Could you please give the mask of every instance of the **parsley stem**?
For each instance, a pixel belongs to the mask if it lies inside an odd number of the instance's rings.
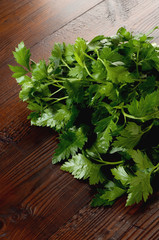
[[[47,78],[50,80],[49,82],[47,81],[49,84],[59,83],[60,81],[62,84],[64,79],[65,81],[65,78],[61,79],[62,78],[56,79],[55,79],[51,77]]]
[[[83,80],[81,79],[75,78],[71,78],[65,77],[67,78],[58,77],[58,79],[63,80],[73,80],[71,81],[76,80]],[[60,81],[63,82],[65,81]],[[57,81],[58,81],[58,80],[57,79]]]
[[[150,131],[150,130],[153,126],[153,121],[152,124],[148,126],[145,130],[145,131],[142,132],[145,133],[149,131]]]
[[[89,71],[85,63],[84,62],[84,67],[89,76],[93,79],[96,80],[93,76]]]
[[[137,77],[139,77],[140,76],[139,71],[139,56],[140,48],[137,49],[136,58],[136,62],[135,60],[136,67]]]
[[[71,70],[71,69],[66,62],[62,59],[61,60],[66,67],[70,70]]]
[[[140,117],[136,117],[132,115],[128,114],[124,112],[123,108],[121,108],[122,114],[123,112],[124,117],[127,117],[133,119],[141,119],[139,120],[143,119]]]
[[[56,91],[51,94],[50,97],[54,95],[63,89],[65,88],[63,87],[60,88]]]
[[[152,171],[153,173],[154,171],[154,173],[159,171],[159,162],[154,168]]]
[[[124,112],[123,108],[121,108],[121,110],[125,118],[128,117],[126,118],[136,119],[134,120],[139,120],[143,121],[146,120],[147,115],[146,117],[136,117],[132,115],[128,114]]]
[[[159,162],[157,165],[150,169],[152,170],[149,172],[150,176],[153,172],[155,173],[159,171]]]
[[[154,113],[147,114],[147,115],[142,117],[138,117],[128,114],[124,112],[123,108],[121,108],[122,114],[123,112],[124,117],[127,117],[132,119],[144,121],[149,120],[150,117],[153,117]],[[159,111],[156,111],[155,114],[159,113]]]
[[[62,85],[58,83],[59,84],[54,84],[52,85],[59,88],[63,88],[63,86]]]
[[[155,27],[151,30],[146,33],[146,36],[148,36],[154,32],[155,30],[159,28],[157,25],[156,27]]]
[[[96,60],[84,52],[84,55],[89,58],[93,61],[97,61]]]
[[[103,163],[103,165],[114,165],[123,163],[123,161],[112,162],[106,161],[103,160],[100,154],[95,146],[93,146],[93,148],[98,156],[98,158],[93,158],[94,160],[98,162]]]
[[[68,96],[64,96],[66,97],[58,98],[51,98],[57,100],[51,103],[52,104],[53,104],[60,101],[64,100],[68,98]]]
[[[103,165],[115,165],[123,163],[123,161],[121,161],[111,162],[98,159],[93,159],[98,162],[103,163]]]
[[[98,56],[98,61],[99,59],[106,69],[106,66],[103,60]]]
[[[63,83],[63,80],[59,79],[61,80],[57,79],[53,79],[53,80],[55,83],[59,83],[59,82]]]

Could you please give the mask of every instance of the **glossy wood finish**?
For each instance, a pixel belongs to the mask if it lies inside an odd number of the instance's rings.
[[[151,240],[159,240],[159,194],[155,193],[146,204],[142,203],[136,206],[124,208],[125,199],[121,198],[112,208],[91,208],[89,204],[95,190],[85,182],[74,179],[70,174],[60,171],[60,165],[51,165],[51,159],[58,142],[58,134],[47,128],[31,127],[27,117],[29,111],[24,103],[20,101],[18,97],[19,87],[11,76],[7,64],[14,64],[12,52],[17,44],[23,40],[27,47],[31,48],[32,58],[36,61],[48,58],[54,42],[62,42],[73,43],[78,36],[83,37],[88,40],[99,34],[113,35],[120,26],[126,26],[128,30],[136,32],[146,32],[159,24],[159,0],[86,0],[61,0],[57,1],[53,0],[0,0],[0,92],[0,205],[0,239],[19,240],[55,240],[108,240],[132,240],[136,239]],[[157,31],[152,34],[159,45],[159,32]]]

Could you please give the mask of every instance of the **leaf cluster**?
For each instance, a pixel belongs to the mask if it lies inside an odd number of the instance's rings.
[[[59,133],[59,143],[53,158],[53,164],[60,162],[62,163],[61,169],[70,173],[77,179],[87,179],[90,185],[96,185],[99,190],[92,202],[92,206],[111,205],[122,195],[127,195],[126,206],[132,205],[141,201],[147,201],[149,195],[153,193],[153,181],[158,176],[159,166],[159,143],[158,145],[159,122],[159,45],[151,43],[152,37],[148,36],[151,33],[135,35],[122,27],[117,31],[116,36],[106,37],[102,35],[94,37],[90,42],[78,37],[74,44],[55,43],[48,63],[41,59],[37,64],[31,58],[30,50],[26,48],[23,42],[20,43],[13,53],[18,66],[8,66],[14,72],[12,76],[16,79],[21,88],[19,96],[22,101],[26,101],[31,112],[28,117],[32,125],[52,128]]]

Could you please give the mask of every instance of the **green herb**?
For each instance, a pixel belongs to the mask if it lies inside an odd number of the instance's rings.
[[[9,66],[14,73],[13,76],[21,86],[21,90],[19,94],[21,100],[26,101],[31,112],[29,116],[32,125],[54,128],[59,134],[59,144],[53,157],[53,164],[60,162],[62,163],[61,169],[70,173],[77,179],[85,179],[89,180],[89,184],[97,186],[98,192],[92,201],[92,206],[111,205],[122,195],[127,195],[126,207],[141,201],[146,201],[156,188],[155,184],[158,178],[159,170],[159,146],[158,142],[159,126],[159,45],[151,43],[152,37],[147,34],[140,34],[136,35],[128,31],[124,28],[120,28],[113,37],[97,36],[89,42],[81,38],[77,38],[75,44],[55,43],[51,56],[47,64],[43,59],[37,63],[30,59],[30,50],[26,48],[23,42],[20,43],[13,53],[18,66]]]

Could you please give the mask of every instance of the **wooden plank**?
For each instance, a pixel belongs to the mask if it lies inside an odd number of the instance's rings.
[[[26,4],[27,4],[31,1],[29,0],[22,0],[24,1],[18,0],[14,1],[6,0],[1,0],[0,3],[0,19],[6,16],[11,13],[12,13],[12,12],[14,8],[14,11]]]
[[[158,8],[159,4],[158,1],[145,1],[141,0],[138,4],[136,1],[131,1],[133,2],[127,1],[108,0],[99,4],[87,12],[83,15],[73,20],[69,23],[44,39],[39,43],[36,44],[32,49],[33,58],[37,61],[42,56],[44,56],[44,59],[47,59],[51,52],[54,43],[59,42],[74,43],[77,37],[82,37],[89,41],[97,35],[101,35],[110,36],[115,34],[118,29],[123,26],[127,28],[129,31],[133,31],[136,33],[142,32],[145,33],[154,28],[158,23]],[[159,42],[158,29],[151,35],[154,36],[154,41]],[[41,52],[37,51],[40,47]],[[144,4],[144,9],[142,8]]]
[[[23,142],[15,145],[9,144],[7,149],[3,153],[0,158],[4,160],[5,164],[1,164],[0,179],[0,219],[3,223],[3,234],[5,234],[5,239],[8,235],[10,239],[25,239],[25,236],[32,240],[34,236],[37,239],[46,239],[62,225],[82,207],[90,200],[89,186],[83,182],[75,180],[69,174],[65,174],[60,170],[58,165],[54,166],[51,163],[52,155],[57,144],[56,135],[48,134],[48,130],[40,133],[39,130],[24,137]],[[30,232],[30,227],[37,229]],[[1,229],[0,231],[0,237],[1,235]]]
[[[9,236],[9,239],[16,239],[20,240],[25,239],[48,239],[52,233],[56,232],[60,226],[61,226],[83,206],[87,203],[89,198],[88,193],[88,189],[87,185],[80,184],[78,181],[71,180],[69,176],[65,176],[62,174],[58,174],[58,171],[51,171],[50,172],[48,168],[44,169],[43,167],[42,171],[38,171],[40,175],[38,178],[36,174],[32,175],[32,178],[28,180],[16,188],[9,191],[9,194],[3,195],[4,202],[2,202],[0,212],[1,221],[3,221],[7,228],[5,232],[5,237]],[[10,203],[9,199],[13,199]],[[58,170],[55,167],[54,170]],[[78,205],[80,200],[80,206]],[[7,200],[5,203],[5,198]],[[18,194],[15,193],[18,191]]]
[[[32,46],[57,30],[70,21],[77,17],[97,4],[101,2],[101,0],[94,0],[88,1],[80,0],[82,1],[70,0],[62,0],[58,1],[46,0],[45,1],[41,0],[37,1],[36,0],[32,0],[27,4],[23,5],[20,7],[15,9],[13,4],[13,12],[5,16],[0,19],[0,48],[1,50],[0,65],[7,64],[8,59],[12,58],[11,50],[12,52],[16,45],[23,40],[30,47]]]
[[[0,215],[1,219],[7,227],[5,231],[5,237],[9,236],[10,239],[42,239],[46,239],[62,225],[82,207],[90,200],[88,185],[85,184],[73,179],[70,175],[61,173],[58,166],[52,167],[50,159],[52,152],[49,157],[48,153],[44,152],[44,148],[47,152],[48,147],[48,143],[46,142],[45,146],[38,148],[37,159],[35,156],[36,152],[28,156],[29,160],[28,162],[27,158],[21,159],[21,163],[17,164],[9,170],[9,172],[3,174],[0,181],[2,186],[1,193]],[[2,185],[3,181],[6,185]]]
[[[159,194],[156,193],[156,195],[152,196],[147,204],[140,204],[135,207],[125,207],[125,199],[121,198],[113,207],[97,208],[92,208],[88,205],[81,209],[78,214],[74,215],[69,221],[54,234],[48,239],[50,240],[58,239],[63,240],[67,240],[82,239],[89,240],[100,239],[104,240],[115,239],[125,240],[144,239],[146,240],[151,239],[158,239],[159,235],[158,236],[159,210]]]

